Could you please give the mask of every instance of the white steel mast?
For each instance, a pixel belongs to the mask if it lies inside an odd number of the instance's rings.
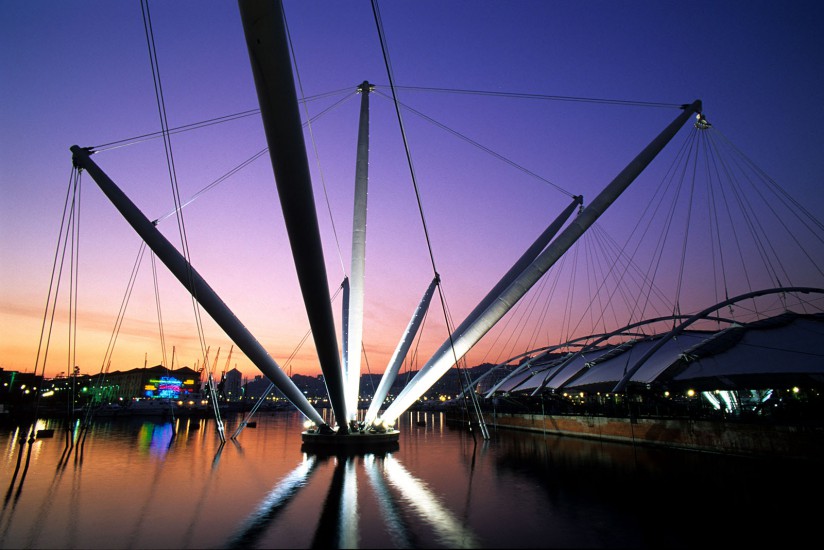
[[[296,92],[282,5],[281,1],[239,0],[239,7],[265,132],[281,205],[303,298],[324,379],[340,435],[348,432],[344,383],[326,270]]]
[[[396,378],[402,364],[413,342],[428,308],[439,280],[436,275],[431,282],[408,324],[398,345],[383,375],[364,418],[364,426],[368,427],[377,417],[383,403]]]
[[[613,179],[602,191],[523,272],[520,276],[498,295],[475,317],[478,307],[455,331],[451,339],[445,342],[386,410],[381,420],[390,425],[431,387],[443,374],[472,348],[529,290],[543,275],[603,213],[638,176],[694,113],[701,113],[702,105],[699,99],[691,104],[683,106],[683,112],[672,122]]]
[[[321,416],[308,401],[305,396],[243,324],[239,320],[218,295],[183,256],[161,233],[96,163],[91,160],[89,150],[75,145],[71,149],[75,165],[86,170],[127,221],[158,257],[232,340],[247,356],[306,417],[321,426],[327,426]],[[204,369],[208,372],[208,364],[204,364]]]
[[[348,325],[345,329],[344,382],[347,416],[348,421],[357,420],[358,405],[361,373],[361,358],[364,310],[364,293],[368,180],[369,142],[369,93],[375,88],[365,80],[358,88],[361,97],[361,104],[357,148],[351,266],[349,282]]]

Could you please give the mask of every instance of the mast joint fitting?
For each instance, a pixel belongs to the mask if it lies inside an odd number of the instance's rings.
[[[696,113],[696,121],[694,124],[695,128],[701,130],[705,130],[713,126],[706,120],[705,116],[701,113]]]
[[[364,82],[359,85],[358,86],[356,91],[360,94],[361,93],[365,92],[370,93],[374,91],[375,87],[375,85],[371,84],[367,81],[365,80]]]
[[[96,153],[93,147],[82,147],[74,146],[70,149],[74,152],[79,150],[85,152],[89,156]],[[72,154],[72,161],[73,167],[81,171],[83,170],[83,167],[77,162],[76,154]]]

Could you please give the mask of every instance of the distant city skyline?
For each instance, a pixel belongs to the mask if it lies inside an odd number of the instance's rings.
[[[461,134],[464,140],[405,109],[403,116],[437,269],[442,279],[452,325],[457,325],[539,232],[571,199],[555,187],[590,200],[679,112],[676,108],[505,98],[506,92],[677,104],[702,99],[708,121],[816,216],[824,210],[824,159],[819,151],[824,139],[824,41],[817,24],[824,12],[819,3],[617,3],[613,2],[379,2],[393,72],[401,102]],[[0,158],[0,369],[31,371],[47,357],[38,346],[71,164],[70,145],[93,146],[154,132],[160,128],[140,7],[137,2],[23,3],[0,3],[0,113],[4,128]],[[310,116],[317,118],[305,135],[332,294],[349,266],[357,113],[356,86],[365,79],[379,86],[373,97],[363,374],[382,372],[416,304],[433,275],[369,3],[284,3],[303,96]],[[268,158],[265,154],[182,210],[193,264],[288,373],[320,374],[310,336],[296,352],[308,329]],[[152,23],[170,126],[177,127],[258,108],[237,6],[230,2],[151,2]],[[140,242],[90,178],[84,176],[81,202],[76,359],[68,358],[68,263],[65,267],[45,375],[68,371],[72,362],[90,375],[100,371]],[[236,348],[227,366],[231,343],[210,319],[203,320],[209,359],[202,357],[189,296],[158,262],[157,276],[166,350],[161,350],[151,259],[145,254],[111,360],[112,371],[173,361],[175,366],[237,368],[251,378],[259,372]],[[170,137],[183,201],[267,147],[258,114]],[[152,220],[173,210],[162,141],[157,139],[101,152],[93,158]],[[537,330],[533,322],[518,335],[507,334],[519,319],[506,320],[467,356],[467,364],[494,363],[571,331],[564,301],[557,298]],[[683,140],[684,129],[662,156],[603,218],[603,232],[623,244]],[[441,303],[434,301],[417,351],[417,369],[446,337]],[[502,96],[419,91],[409,87],[491,91]],[[157,225],[173,243],[180,243],[174,218]],[[472,145],[472,141],[553,183],[542,181]],[[325,113],[346,93],[353,97]],[[333,306],[339,319],[340,297]]]

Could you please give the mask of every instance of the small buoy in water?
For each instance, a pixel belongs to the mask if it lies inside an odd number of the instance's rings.
[[[54,435],[54,429],[42,429],[37,431],[37,438],[52,438]]]
[[[246,427],[252,428],[256,428],[257,424],[256,421],[251,421],[246,424]]]

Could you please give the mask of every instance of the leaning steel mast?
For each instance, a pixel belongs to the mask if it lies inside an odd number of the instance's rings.
[[[401,366],[423,321],[439,280],[437,276],[432,280],[420,302],[413,314],[394,352],[374,394],[372,401],[364,417],[363,423],[367,428],[376,419],[385,399],[396,379]]]
[[[239,0],[239,7],[264,127],[280,200],[303,298],[333,412],[341,434],[348,433],[345,391],[327,276],[296,92],[281,2],[265,2],[257,0]]]
[[[73,145],[71,149],[75,166],[86,170],[127,221],[158,257],[232,340],[247,356],[305,416],[319,425],[326,425],[321,416],[308,401],[305,396],[216,293],[175,247],[170,243],[154,225],[91,158],[89,149]]]
[[[385,412],[381,420],[390,425],[418,399],[458,360],[462,357],[520,300],[543,275],[609,207],[666,145],[693,114],[700,114],[702,109],[701,100],[696,100],[691,104],[683,106],[683,112],[674,120],[611,181],[602,191],[548,246],[519,276],[480,312],[475,311],[456,330],[451,340],[447,340],[409,383]]]

